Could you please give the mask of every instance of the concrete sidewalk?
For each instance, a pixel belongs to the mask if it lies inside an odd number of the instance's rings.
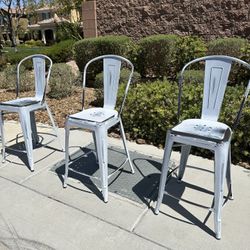
[[[213,216],[206,207],[210,207],[213,199],[213,161],[190,155],[187,169],[182,183],[178,185],[174,177],[167,185],[167,190],[172,195],[182,199],[178,200],[170,196],[165,196],[158,217],[152,212],[156,201],[142,204],[128,199],[111,192],[109,194],[109,201],[106,205],[100,197],[87,185],[73,178],[69,178],[69,185],[67,189],[62,188],[62,177],[50,170],[53,165],[64,158],[64,154],[60,150],[60,145],[57,141],[49,142],[48,128],[38,127],[40,137],[47,146],[34,149],[35,161],[35,170],[32,174],[28,168],[25,155],[10,152],[5,163],[0,165],[0,250],[5,249],[109,249],[219,249],[250,249],[249,231],[250,227],[250,171],[237,166],[232,167],[234,201],[226,202],[222,215],[222,240],[216,240],[213,233]],[[71,153],[76,152],[81,147],[89,145],[92,141],[91,133],[73,130],[70,137]],[[128,144],[130,150],[162,159],[163,151],[153,146],[147,145],[140,145],[130,142]],[[15,122],[5,122],[7,140],[13,140],[20,131],[20,126]],[[109,138],[110,145],[121,147],[121,140]],[[179,153],[173,152],[171,159],[178,165]],[[60,134],[64,139],[64,130],[60,129]]]

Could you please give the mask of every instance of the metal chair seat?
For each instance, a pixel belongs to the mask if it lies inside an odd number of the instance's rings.
[[[218,143],[223,141],[227,141],[230,137],[232,132],[231,131],[230,127],[225,124],[220,122],[202,119],[188,119],[183,121],[179,124],[171,129],[171,133],[177,135],[179,135],[201,139],[208,141],[216,142]]]
[[[79,120],[92,122],[101,123],[105,122],[113,118],[117,118],[118,116],[118,112],[115,110],[108,109],[102,108],[89,108],[91,109],[87,109],[72,115],[69,115],[69,119],[74,119]]]
[[[24,98],[20,98],[13,100],[2,102],[0,102],[0,105],[9,106],[20,107],[24,107],[39,103],[42,101],[40,100],[35,99],[37,98],[31,97],[26,97]]]

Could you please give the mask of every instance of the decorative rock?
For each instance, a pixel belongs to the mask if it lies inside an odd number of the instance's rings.
[[[141,144],[146,144],[146,141],[143,139],[138,139],[137,138],[136,143]]]

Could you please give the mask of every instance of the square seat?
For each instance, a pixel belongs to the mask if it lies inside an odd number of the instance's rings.
[[[90,108],[69,116],[69,118],[70,118],[87,121],[101,123],[106,121],[116,116],[118,116],[118,112],[115,110],[108,109],[102,108]]]
[[[20,98],[4,102],[1,102],[0,105],[9,106],[19,107],[23,107],[39,103],[40,101],[32,97],[27,97],[25,98]]]
[[[201,119],[187,119],[182,122],[173,128],[171,130],[172,133],[178,135],[195,137],[196,138],[207,140],[215,142],[221,142],[227,140],[231,135],[231,130],[226,124],[219,122],[209,120]]]

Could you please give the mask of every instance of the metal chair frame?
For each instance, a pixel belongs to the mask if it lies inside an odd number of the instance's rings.
[[[218,119],[225,92],[232,63],[238,63],[250,70],[250,65],[243,61],[233,57],[217,55],[212,56],[208,56],[196,59],[186,64],[183,68],[180,75],[179,84],[178,113],[178,118],[180,118],[180,113],[183,79],[184,72],[191,64],[203,61],[205,61],[205,69],[204,84],[203,101],[201,119],[189,119],[183,121],[173,128],[168,130],[166,138],[164,154],[161,177],[159,187],[158,199],[156,205],[155,212],[157,215],[165,193],[165,185],[169,168],[169,164],[172,148],[176,143],[181,145],[181,156],[178,177],[179,182],[183,177],[189,154],[192,146],[208,149],[214,152],[215,157],[214,164],[215,173],[214,184],[214,205],[212,209],[214,216],[215,234],[217,239],[221,239],[221,212],[223,204],[223,193],[224,179],[226,179],[229,192],[229,196],[232,200],[231,163],[231,148],[230,144],[232,136],[232,129],[226,125],[217,121]],[[250,79],[249,81],[233,126],[233,130],[236,128],[241,116],[242,110],[247,99],[250,89]]]
[[[17,66],[16,96],[16,99],[0,103],[0,127],[2,143],[2,160],[4,163],[6,156],[4,132],[4,120],[3,118],[4,112],[14,112],[19,114],[20,121],[25,144],[26,151],[21,151],[27,153],[28,162],[31,171],[34,171],[34,162],[32,150],[33,150],[33,143],[36,144],[39,142],[36,125],[35,118],[35,111],[40,110],[46,109],[53,127],[55,135],[59,140],[57,127],[54,121],[52,114],[46,101],[46,90],[49,80],[51,72],[52,64],[52,60],[48,56],[40,54],[35,54],[26,57],[19,62]],[[20,80],[20,68],[23,63],[28,60],[32,60],[33,62],[35,82],[35,97],[29,97],[19,98]],[[46,70],[46,65],[47,67],[47,73]],[[61,143],[59,139],[60,145]]]
[[[101,183],[101,189],[104,200],[104,202],[108,202],[108,179],[120,169],[128,162],[129,162],[132,174],[134,171],[126,143],[126,139],[121,117],[122,111],[134,70],[133,64],[127,59],[123,57],[115,55],[102,55],[91,60],[85,65],[83,75],[83,97],[82,101],[83,105],[83,110],[76,114],[68,116],[65,125],[65,166],[64,187],[67,187],[68,170],[70,170],[87,177],[99,179]],[[94,141],[97,154],[96,155],[100,171],[100,177],[94,177],[75,170],[69,167],[69,136],[71,127],[84,128],[92,131]],[[104,104],[102,108],[94,108],[84,109],[84,96],[87,77],[87,68],[94,62],[98,61],[103,60],[104,100]],[[108,156],[107,147],[107,130],[117,124],[119,124],[123,144],[127,158],[118,168],[109,175],[108,174],[108,163],[107,154]],[[122,62],[126,63],[129,67],[131,71],[130,72],[126,86],[124,96],[118,113],[115,109],[117,95],[120,75],[120,71]]]

